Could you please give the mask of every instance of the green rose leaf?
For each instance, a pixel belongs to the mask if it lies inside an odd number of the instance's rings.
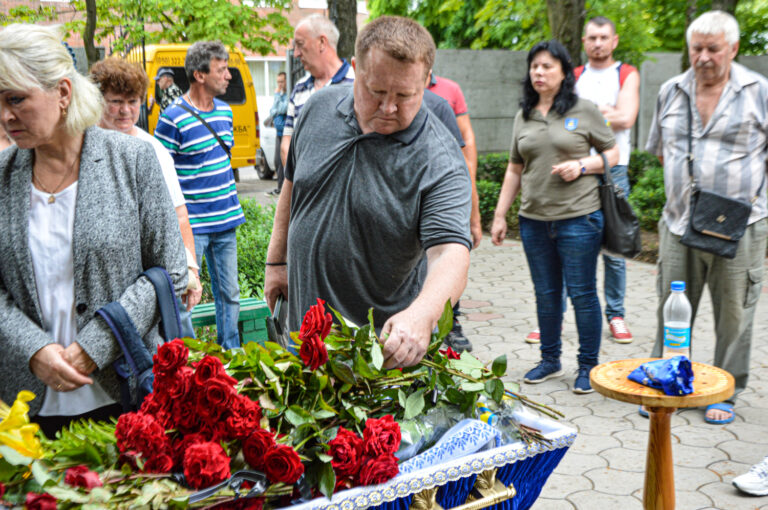
[[[406,409],[407,401],[407,397],[405,393],[402,389],[398,389],[398,400],[401,407],[401,408]]]
[[[466,403],[467,397],[464,393],[455,388],[451,387],[446,390],[443,395],[449,402],[456,405],[460,407]]]
[[[438,338],[442,340],[451,330],[453,326],[453,308],[451,304],[450,300],[448,300],[445,305],[444,310],[442,315],[438,321]]]
[[[331,311],[336,318],[340,327],[342,335],[347,336],[347,337],[351,336],[351,330],[343,316],[337,310],[330,306],[326,304],[326,305]]]
[[[16,466],[25,466],[30,464],[34,460],[19,453],[15,450],[7,446],[3,445],[0,448],[0,455],[10,464]]]
[[[380,371],[382,368],[384,363],[384,359],[382,349],[380,344],[375,338],[371,345],[371,354],[372,362],[375,368]]]
[[[333,360],[330,364],[333,374],[339,379],[345,383],[354,386],[356,383],[354,372],[350,366],[345,363]]]
[[[377,375],[371,368],[368,363],[362,355],[363,354],[358,350],[355,359],[354,367],[357,374],[367,379],[376,379]]]
[[[317,453],[317,458],[324,463],[329,463],[332,461],[333,457],[330,455],[322,453]]]
[[[365,325],[356,331],[354,342],[356,348],[360,349],[364,348],[367,344],[370,337],[371,326]]]
[[[478,392],[483,390],[486,386],[481,382],[476,383],[468,380],[463,380],[459,387],[464,391],[469,392]]]
[[[423,389],[415,392],[407,397],[404,417],[406,420],[411,419],[419,415],[423,411],[425,403],[423,397],[424,391]]]
[[[335,414],[337,413],[322,409],[313,412],[312,415],[316,420],[321,420],[331,418],[337,415]]]
[[[350,411],[356,420],[356,421],[360,423],[364,423],[367,419],[368,418],[368,414],[362,409],[359,407],[355,406],[350,409]]]
[[[504,394],[504,386],[501,380],[497,379],[493,379],[485,382],[485,390],[492,398],[496,402],[500,403],[502,398]]]
[[[507,360],[506,355],[502,355],[493,360],[492,366],[492,370],[493,374],[497,377],[501,377],[505,375],[507,368]]]
[[[297,427],[306,424],[316,422],[311,413],[298,405],[291,405],[285,412],[285,416],[288,421],[293,425]]]
[[[319,489],[321,493],[330,499],[335,488],[336,480],[335,474],[332,466],[329,462],[325,462],[320,466],[319,473]]]
[[[39,485],[43,486],[47,485],[46,483],[53,480],[49,472],[45,467],[40,461],[34,461],[31,465],[31,471],[33,476]]]

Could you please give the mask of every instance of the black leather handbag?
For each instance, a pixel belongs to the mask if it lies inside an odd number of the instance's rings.
[[[725,258],[732,259],[736,256],[739,242],[744,235],[752,208],[752,204],[760,194],[765,180],[765,175],[756,195],[751,202],[730,198],[711,191],[701,189],[696,182],[693,171],[692,132],[692,116],[690,98],[688,98],[688,171],[691,182],[691,192],[689,218],[689,224],[680,240],[685,246],[711,253]]]
[[[627,258],[632,258],[638,255],[642,249],[639,222],[624,192],[614,184],[606,156],[600,152],[604,165],[604,174],[600,180],[599,190],[604,221],[604,229],[602,243],[603,249],[611,254]]]

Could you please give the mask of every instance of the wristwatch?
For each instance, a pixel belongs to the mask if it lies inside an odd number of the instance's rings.
[[[578,160],[578,163],[580,167],[580,170],[581,174],[585,174],[586,172],[586,168],[584,164],[583,164],[581,160]]]

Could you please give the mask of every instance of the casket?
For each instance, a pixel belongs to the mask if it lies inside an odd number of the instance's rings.
[[[356,488],[334,494],[332,499],[318,498],[304,504],[292,506],[290,510],[435,510],[453,508],[464,510],[478,510],[482,508],[490,508],[496,510],[520,510],[530,508],[538,497],[546,481],[572,444],[576,436],[575,429],[546,418],[527,414],[521,417],[522,424],[539,430],[549,443],[527,445],[521,441],[486,450],[408,473],[402,473],[385,484]],[[456,442],[448,448],[461,446]]]

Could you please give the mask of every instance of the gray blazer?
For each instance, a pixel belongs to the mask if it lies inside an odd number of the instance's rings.
[[[152,353],[160,341],[157,326],[159,319],[154,288],[146,278],[138,276],[152,266],[163,266],[169,273],[179,294],[187,287],[186,259],[178,222],[155,154],[149,144],[118,132],[93,127],[86,130],[82,149],[74,219],[73,248],[77,341],[99,367],[93,375],[109,395],[119,402],[119,385],[111,364],[122,352],[104,320],[93,316],[98,309],[112,301],[120,301]],[[28,239],[28,230],[33,160],[33,151],[12,147],[0,153],[0,322],[0,398],[10,404],[21,389],[31,390],[38,397],[30,403],[31,415],[37,414],[43,402],[45,386],[29,369],[30,358],[41,348],[55,341],[43,327]]]

